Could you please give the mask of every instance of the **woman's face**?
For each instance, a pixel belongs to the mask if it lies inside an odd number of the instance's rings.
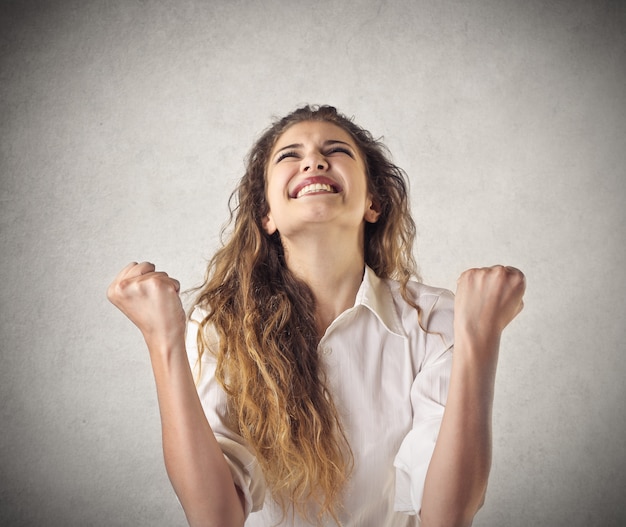
[[[328,122],[306,121],[291,126],[278,139],[270,155],[266,173],[266,190],[269,212],[264,219],[264,228],[270,235],[277,231],[284,237],[313,229],[334,228],[350,228],[361,229],[364,221],[375,222],[380,214],[372,202],[372,196],[368,190],[365,163],[352,137],[343,128]]]

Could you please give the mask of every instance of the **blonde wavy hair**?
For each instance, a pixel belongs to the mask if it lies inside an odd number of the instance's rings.
[[[369,189],[380,208],[378,222],[365,224],[365,261],[379,277],[399,280],[404,299],[408,280],[418,275],[413,253],[415,226],[410,213],[406,174],[392,163],[386,147],[368,132],[330,106],[305,106],[274,122],[260,137],[249,152],[246,171],[230,199],[231,220],[222,233],[222,246],[211,259],[196,303],[208,311],[198,334],[199,353],[214,353],[217,359],[216,376],[227,394],[235,428],[255,452],[273,498],[286,514],[288,510],[308,518],[314,509],[318,523],[329,516],[338,523],[341,493],[350,473],[353,459],[338,412],[327,386],[323,366],[318,354],[319,337],[316,330],[314,297],[308,285],[297,279],[286,266],[279,232],[269,236],[263,228],[263,219],[269,211],[266,195],[266,172],[270,154],[278,139],[290,126],[305,121],[323,121],[338,125],[352,136],[365,162]],[[209,326],[216,329],[219,339],[219,349],[209,349]]]

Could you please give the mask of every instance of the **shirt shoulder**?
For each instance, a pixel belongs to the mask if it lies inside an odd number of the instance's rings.
[[[408,281],[406,291],[408,299],[417,306],[419,316],[417,322],[415,315],[416,309],[402,297],[399,282],[391,279],[384,280],[391,293],[396,311],[404,329],[408,334],[417,331],[424,332],[426,337],[434,335],[443,341],[445,349],[453,345],[454,301],[454,294],[448,289],[430,286],[416,281]]]

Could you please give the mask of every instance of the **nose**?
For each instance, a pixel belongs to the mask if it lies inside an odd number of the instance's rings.
[[[328,163],[325,157],[321,153],[317,152],[312,152],[304,157],[302,160],[302,171],[307,172],[313,170],[326,170],[328,167]]]

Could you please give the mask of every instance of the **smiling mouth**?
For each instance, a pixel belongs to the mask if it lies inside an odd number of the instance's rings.
[[[296,193],[295,197],[296,199],[301,197],[305,195],[317,193],[338,193],[337,189],[329,184],[323,183],[314,183],[305,186]]]

